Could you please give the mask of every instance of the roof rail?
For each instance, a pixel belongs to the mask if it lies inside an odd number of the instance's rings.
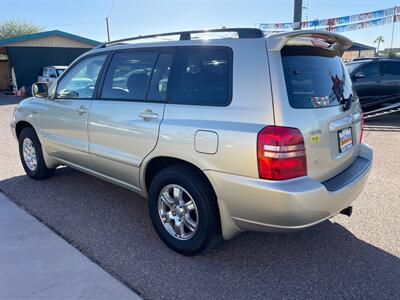
[[[94,48],[95,49],[103,48],[109,45],[117,44],[129,41],[144,39],[152,38],[156,38],[166,36],[170,36],[179,35],[181,40],[191,40],[191,34],[201,33],[220,32],[236,32],[239,38],[259,38],[264,37],[264,33],[260,29],[256,28],[222,28],[220,29],[201,30],[185,31],[173,32],[157,34],[148,35],[142,36],[138,36],[127,38],[112,41],[99,44],[99,45]]]

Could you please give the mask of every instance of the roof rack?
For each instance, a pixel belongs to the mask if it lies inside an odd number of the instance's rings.
[[[142,36],[138,36],[127,38],[112,41],[99,44],[99,45],[94,48],[95,49],[103,48],[109,45],[119,44],[124,42],[142,39],[155,38],[166,36],[172,36],[179,35],[181,40],[191,40],[191,34],[203,33],[228,32],[236,32],[239,38],[259,38],[264,37],[264,33],[260,29],[254,28],[222,28],[220,29],[200,30],[188,31],[184,31],[165,33],[148,35]]]

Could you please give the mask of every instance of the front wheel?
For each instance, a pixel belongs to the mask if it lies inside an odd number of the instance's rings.
[[[25,127],[21,132],[19,136],[19,148],[20,158],[24,169],[27,175],[32,178],[38,180],[44,179],[50,177],[54,173],[54,169],[50,169],[46,166],[43,155],[42,150],[41,144],[33,128],[29,127]]]
[[[149,193],[149,211],[153,225],[159,236],[169,247],[178,252],[185,255],[197,255],[216,244],[220,238],[220,225],[218,209],[216,197],[209,183],[200,172],[184,165],[178,165],[167,167],[157,174],[151,183]]]

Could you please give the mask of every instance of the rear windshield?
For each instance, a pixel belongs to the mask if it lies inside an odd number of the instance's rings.
[[[335,106],[340,104],[341,100],[347,99],[353,95],[352,84],[349,76],[339,56],[334,52],[328,49],[309,46],[287,46],[282,49],[282,58],[289,101],[291,106],[295,108],[319,108]]]

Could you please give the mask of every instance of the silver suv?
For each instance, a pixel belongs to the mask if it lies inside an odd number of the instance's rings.
[[[49,90],[44,82],[33,85],[33,97],[22,101],[16,108],[11,127],[19,142],[20,157],[27,175],[35,180],[49,177],[59,165],[66,165],[135,191],[147,199],[152,222],[161,239],[171,248],[186,255],[195,255],[214,245],[221,237],[227,240],[244,231],[293,231],[314,225],[340,213],[351,215],[350,204],[363,189],[372,165],[372,150],[362,143],[362,113],[358,99],[340,56],[351,44],[350,40],[340,35],[326,32],[298,31],[267,36],[257,29],[221,29],[217,30],[184,32],[130,38],[100,45],[77,59]]]

